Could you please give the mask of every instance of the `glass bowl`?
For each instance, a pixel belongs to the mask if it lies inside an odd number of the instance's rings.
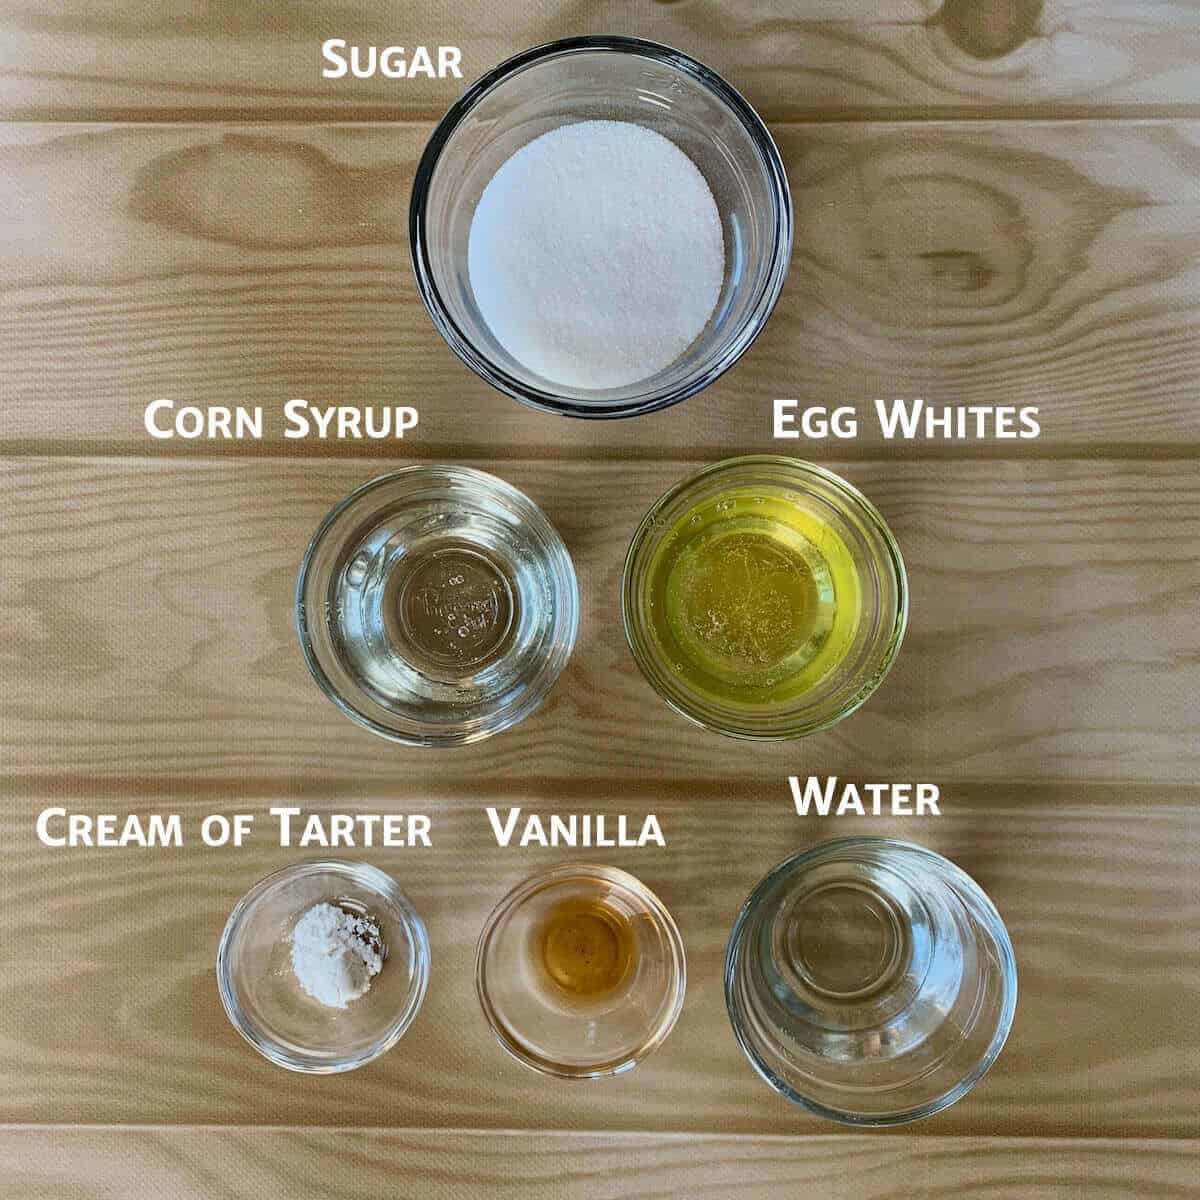
[[[751,456],[721,461],[678,483],[650,508],[633,536],[624,567],[622,605],[625,633],[636,662],[656,692],[681,715],[706,728],[735,737],[764,740],[795,738],[829,727],[858,708],[878,688],[899,651],[907,620],[907,583],[899,547],[878,510],[851,484],[818,466],[781,456]]]
[[[539,706],[569,659],[577,633],[580,609],[572,560],[556,531],[535,503],[504,481],[476,469],[418,464],[372,480],[337,505],[318,527],[301,565],[296,590],[296,627],[307,665],[323,691],[346,715],[382,737],[413,746],[455,746],[476,742],[513,726]]]
[[[755,889],[737,916],[728,944],[725,971],[726,1002],[735,1035],[756,1070],[781,1096],[805,1108],[842,1123],[867,1126],[897,1125],[935,1114],[967,1094],[995,1061],[1007,1037],[1015,1012],[1017,981],[1013,950],[1001,917],[980,887],[959,868],[933,851],[894,839],[863,837],[826,842],[781,862]]]
[[[685,951],[675,922],[660,900],[634,876],[610,866],[564,865],[537,874],[514,888],[493,911],[480,935],[476,964],[476,989],[486,1018],[502,1047],[524,1065],[549,1076],[590,1079],[618,1074],[631,1069],[664,1041],[681,1011],[686,987]],[[571,991],[572,976],[561,971],[561,960],[544,953],[540,947],[558,944],[558,938],[587,937],[596,932],[605,943],[597,953],[607,952],[622,965],[604,980],[611,985],[595,992]],[[583,912],[583,933],[561,922]],[[574,950],[595,951],[595,945],[574,942]]]
[[[274,1064],[299,1072],[330,1074],[359,1068],[390,1049],[407,1032],[423,1001],[428,980],[430,951],[424,924],[393,879],[378,869],[362,863],[328,860],[297,863],[274,872],[255,884],[236,905],[223,931],[217,954],[216,972],[222,1004],[233,1026],[257,1050]],[[380,927],[385,953],[384,967],[372,980],[369,990],[342,1009],[327,1006],[310,997],[297,982],[291,961],[291,935],[297,921],[310,907],[324,901],[372,918]]]
[[[515,56],[481,78],[450,109],[432,135],[416,172],[410,208],[410,246],[416,283],[435,326],[458,356],[488,383],[530,406],[577,417],[623,417],[662,409],[701,390],[727,370],[755,339],[775,305],[790,263],[792,220],[790,192],[779,153],[762,121],[744,99],[717,74],[678,51],[646,41],[620,37],[577,37],[541,46]],[[725,244],[725,274],[713,314],[695,341],[674,363],[648,378],[618,388],[574,389],[548,381],[513,358],[490,331],[475,302],[468,271],[468,237],[477,202],[497,169],[523,145],[559,125],[597,119],[632,122],[665,136],[687,154],[705,178],[718,208]]]

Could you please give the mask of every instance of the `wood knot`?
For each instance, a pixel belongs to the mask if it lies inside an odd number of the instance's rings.
[[[341,164],[313,145],[270,136],[230,133],[220,139],[168,152],[146,164],[138,174],[130,202],[131,213],[138,219],[193,236],[255,250],[394,242],[404,239],[397,198],[403,195],[405,183],[399,166],[357,167]]]
[[[792,173],[796,208],[796,247],[805,255],[824,296],[837,295],[885,326],[907,329],[997,325],[1029,316],[1047,306],[1056,292],[1087,270],[1094,241],[1123,213],[1151,203],[1143,194],[1120,186],[1102,185],[1068,161],[1075,133],[1009,135],[906,129],[877,137],[839,136],[840,156],[830,140],[812,133],[814,147]]]
[[[1019,291],[1031,256],[1018,206],[1002,192],[970,178],[919,174],[893,179],[869,198],[865,212],[869,242],[868,257],[884,272],[888,289],[927,305],[959,303],[970,294],[973,304],[992,305]]]
[[[963,52],[978,60],[992,60],[1006,56],[1037,35],[1044,8],[1044,0],[947,0],[933,21],[942,27],[948,39]]]
[[[988,287],[996,271],[988,262],[984,255],[968,250],[947,249],[917,253],[916,259],[927,266],[932,280],[950,289],[965,292],[976,291]]]

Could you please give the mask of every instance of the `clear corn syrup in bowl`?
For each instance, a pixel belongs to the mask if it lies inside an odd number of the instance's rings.
[[[295,621],[305,660],[320,688],[348,717],[381,736],[413,746],[448,747],[476,742],[513,726],[540,706],[571,655],[578,627],[579,603],[575,571],[563,542],[540,508],[516,488],[485,472],[459,466],[413,465],[366,483],[334,508],[319,526],[304,558],[297,583]]]

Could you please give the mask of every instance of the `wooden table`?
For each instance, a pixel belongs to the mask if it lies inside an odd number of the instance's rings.
[[[0,872],[6,966],[0,979],[0,1194],[17,1198],[168,1196],[640,1197],[1181,1196],[1197,1188],[1200,1093],[1200,815],[1197,811],[1200,537],[1200,14],[1187,2],[764,0],[756,5],[594,3],[212,4],[27,0],[0,13],[0,258],[2,654]],[[442,344],[420,306],[407,263],[405,220],[414,161],[458,83],[325,82],[318,77],[320,41],[458,43],[469,78],[527,44],[587,31],[625,31],[678,45],[724,72],[765,113],[787,162],[798,217],[794,261],[779,309],[753,351],[719,384],[671,412],[624,423],[580,424],[529,412],[483,386]],[[912,625],[896,670],[865,710],[832,731],[796,744],[747,748],[687,727],[658,702],[631,662],[618,627],[617,592],[623,547],[645,506],[699,462],[772,449],[771,399],[868,406],[874,397],[1038,405],[1044,433],[1035,443],[853,443],[782,445],[846,473],[878,503],[897,534],[911,571]],[[902,834],[954,857],[994,896],[1015,941],[1022,993],[1009,1047],[974,1094],[933,1120],[891,1133],[852,1133],[788,1107],[754,1077],[729,1033],[719,980],[723,943],[737,906],[764,871],[794,848],[846,832]],[[345,722],[308,680],[292,633],[291,594],[299,556],[318,519],[348,489],[400,459],[475,461],[530,492],[556,523],[576,559],[583,601],[582,636],[548,706],[507,736],[450,754],[398,750]],[[431,988],[417,1023],[394,1053],[345,1078],[292,1077],[255,1056],[226,1023],[213,982],[213,950],[230,906],[257,877],[304,854],[279,848],[266,825],[242,849],[45,849],[34,836],[35,814],[53,803],[88,812],[260,812],[283,802],[318,811],[428,811],[435,848],[361,853],[395,875],[426,917],[435,953]],[[690,987],[682,1019],[662,1050],[628,1077],[572,1087],[527,1074],[494,1045],[472,995],[473,944],[489,907],[519,878],[572,852],[497,849],[482,809],[493,803],[564,812],[658,813],[669,848],[595,854],[636,871],[675,911],[689,951]],[[422,423],[394,456],[368,461],[355,443],[283,442],[278,409],[297,395],[316,403],[416,404]],[[918,819],[796,818],[787,775],[937,782],[945,815]],[[144,405],[160,396],[191,404],[263,404],[269,427],[262,443],[151,442],[141,428]]]

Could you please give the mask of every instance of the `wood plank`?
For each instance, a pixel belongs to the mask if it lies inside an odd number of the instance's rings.
[[[807,1185],[834,1199],[917,1195],[1190,1196],[1197,1176],[1200,1085],[1197,745],[1200,309],[1200,18],[1185,0],[915,0],[657,4],[407,5],[403,19],[358,0],[339,5],[335,30],[317,8],[25,0],[0,15],[0,118],[0,267],[0,609],[8,635],[0,655],[0,887],[13,959],[0,991],[0,1198],[250,1194],[529,1197],[772,1196]],[[528,43],[612,27],[679,45],[724,71],[774,123],[796,196],[796,261],[778,313],[752,353],[722,383],[668,415],[602,426],[553,421],[493,394],[455,361],[422,312],[407,265],[407,189],[425,137],[463,84],[323,83],[319,40],[459,42],[471,76]],[[295,566],[316,520],[351,487],[401,459],[357,459],[362,445],[282,441],[278,409],[295,395],[321,403],[418,404],[423,424],[398,455],[478,460],[536,496],[565,535],[579,568],[585,620],[575,659],[546,708],[509,735],[453,755],[407,752],[360,733],[320,697],[301,666],[289,615]],[[864,830],[916,839],[959,860],[994,896],[1016,943],[1022,993],[1012,1037],[996,1068],[967,1100],[910,1132],[857,1136],[789,1108],[752,1074],[729,1033],[721,992],[723,941],[738,904],[766,869],[799,845]],[[674,479],[716,456],[783,449],[835,461],[889,516],[909,561],[914,620],[894,676],[853,721],[802,744],[742,749],[680,723],[650,692],[628,658],[615,609],[621,558],[637,517]],[[266,808],[285,802],[320,811],[425,811],[434,818],[434,849],[353,851],[393,872],[429,922],[435,969],[426,1008],[400,1048],[363,1071],[328,1081],[289,1076],[258,1059],[224,1021],[211,971],[217,936],[232,904],[264,872],[313,852],[276,847]],[[582,1088],[551,1084],[508,1061],[486,1031],[472,991],[474,937],[498,896],[531,870],[582,855],[621,864],[647,879],[676,913],[689,951],[690,991],[681,1023],[661,1051],[628,1077]],[[779,395],[856,407],[865,423],[874,397],[1040,405],[1044,437],[1022,445],[894,444],[869,431],[850,446],[771,442],[770,401]],[[94,811],[179,811],[190,833],[208,811],[255,811],[258,831],[243,850],[50,850],[35,841],[35,814],[50,803]],[[668,851],[499,850],[482,811],[488,803],[563,812],[658,813]],[[934,819],[797,819],[784,776],[811,771],[940,783],[945,816]],[[163,394],[183,402],[264,404],[267,440],[238,446],[151,443],[140,427],[144,403]]]
[[[895,668],[877,695],[849,720],[804,742],[757,746],[747,752],[674,716],[643,681],[624,644],[618,609],[620,574],[627,542],[646,507],[698,463],[505,463],[499,473],[543,504],[576,560],[583,606],[580,638],[571,662],[545,707],[512,731],[478,745],[441,753],[398,748],[350,724],[318,691],[303,666],[293,627],[292,596],[300,556],[322,515],[355,486],[397,463],[389,461],[15,459],[1,462],[0,553],[7,566],[0,588],[5,688],[0,700],[0,752],[11,777],[48,779],[70,771],[92,780],[200,784],[259,779],[283,786],[406,781],[409,788],[502,788],[508,779],[549,778],[568,793],[684,779],[780,787],[785,776],[811,763],[830,773],[955,780],[1192,783],[1200,760],[1194,729],[1198,680],[1200,472],[1195,461],[828,464],[860,485],[889,519],[907,561],[912,596],[909,632]]]
[[[696,773],[651,795],[626,792],[606,781],[570,798],[514,773],[482,779],[483,796],[417,790],[399,769],[391,782],[372,787],[348,775],[342,785],[240,786],[135,794],[127,784],[99,791],[79,772],[37,793],[6,782],[0,837],[0,905],[21,916],[20,967],[0,979],[0,1121],[16,1123],[348,1125],[731,1133],[827,1133],[838,1128],[791,1107],[772,1093],[743,1060],[727,1023],[721,980],[724,941],[737,909],[761,875],[789,852],[823,838],[865,832],[910,838],[950,856],[978,879],[995,901],[1014,939],[1020,982],[1017,1017],[1008,1044],[991,1072],[962,1103],[913,1128],[919,1135],[984,1134],[1055,1136],[1192,1136],[1200,1097],[1200,945],[1194,935],[1199,914],[1200,818],[1189,788],[946,787],[941,817],[798,819],[783,789],[699,788]],[[427,922],[433,955],[430,990],[419,1018],[396,1050],[355,1073],[320,1079],[289,1074],[259,1058],[226,1023],[217,995],[212,966],[220,930],[239,895],[267,870],[323,852],[280,847],[266,809],[287,801],[313,811],[423,811],[432,817],[433,848],[342,851],[392,872]],[[547,1081],[506,1058],[485,1027],[473,990],[474,944],[488,911],[513,884],[550,863],[582,859],[608,861],[634,871],[662,897],[679,922],[688,956],[689,992],[678,1026],[659,1051],[626,1076],[584,1085]],[[548,811],[657,812],[669,844],[637,850],[497,848],[483,808],[499,785],[507,803]],[[34,837],[35,814],[55,802],[88,811],[179,812],[190,837],[178,850],[46,849]],[[205,850],[193,835],[203,813],[257,812],[256,834],[240,849]]]
[[[811,1188],[829,1200],[936,1200],[969,1195],[1038,1196],[1050,1200],[1127,1200],[1129,1196],[1183,1197],[1193,1193],[1199,1143],[1183,1140],[950,1138],[848,1136],[781,1139],[703,1136],[583,1135],[231,1129],[36,1129],[0,1130],[0,1196],[23,1200],[127,1200],[131,1196],[171,1196],[177,1200],[207,1200],[216,1195],[286,1194],[298,1200],[365,1200],[379,1196],[505,1200],[662,1200],[666,1197],[740,1197],[744,1200],[773,1200],[784,1190]]]
[[[555,38],[590,33],[625,33],[676,45],[722,72],[770,116],[925,115],[944,113],[1033,114],[1196,112],[1200,88],[1194,66],[1200,54],[1200,21],[1186,0],[1128,0],[1100,5],[1088,0],[834,0],[777,1],[737,6],[702,0],[632,6],[612,0],[583,5],[574,0],[548,0],[533,6],[417,0],[399,15],[362,0],[348,0],[331,12],[314,5],[275,6],[257,11],[173,0],[140,8],[81,0],[28,0],[7,10],[0,24],[0,112],[9,117],[162,118],[218,113],[315,119],[337,113],[436,118],[470,81],[513,53]],[[359,45],[458,45],[462,50],[465,81],[322,79],[321,43],[333,35]]]
[[[283,441],[283,404],[298,396],[316,404],[417,405],[422,423],[402,449],[421,456],[586,457],[613,450],[645,456],[803,447],[820,454],[826,443],[772,441],[772,402],[777,396],[858,409],[861,436],[835,445],[840,456],[1039,454],[1173,454],[1200,442],[1200,268],[1195,251],[1200,241],[1200,124],[1174,122],[1127,125],[1074,124],[780,127],[777,132],[793,183],[797,227],[793,270],[773,319],[747,357],[714,387],[669,412],[625,422],[567,422],[529,411],[481,383],[441,342],[417,297],[406,253],[407,190],[429,125],[303,128],[0,128],[0,206],[18,217],[0,226],[1,448],[175,454],[210,452],[204,443],[151,441],[142,424],[145,405],[162,396],[183,404],[263,406],[265,441],[222,444],[221,453],[354,454],[363,442]],[[920,397],[933,404],[1036,405],[1043,431],[1037,442],[887,442],[873,415],[873,400]]]

